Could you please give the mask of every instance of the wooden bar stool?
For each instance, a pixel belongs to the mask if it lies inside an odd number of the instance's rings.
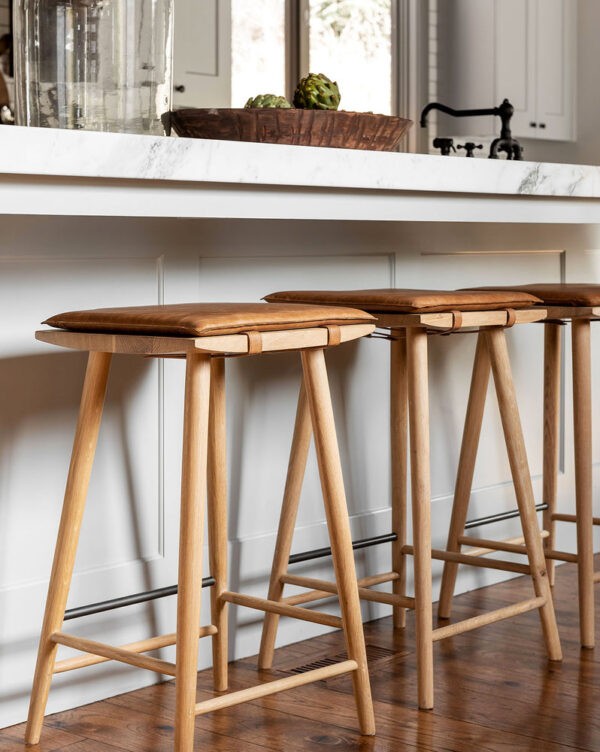
[[[120,661],[176,678],[175,751],[193,752],[194,716],[351,671],[360,728],[364,734],[374,734],[374,721],[351,539],[324,355],[325,348],[369,334],[374,329],[373,318],[361,311],[323,306],[228,304],[190,304],[104,309],[63,313],[43,322],[58,329],[36,332],[38,340],[89,353],[86,375],[45,612],[26,733],[28,745],[39,741],[52,674],[100,662],[98,658]],[[98,436],[110,362],[113,354],[186,358],[186,368],[177,617],[177,634],[156,637],[128,646],[116,647],[66,634],[62,628],[86,496]],[[311,414],[342,618],[227,590],[227,507],[226,502],[224,361],[225,357],[300,350],[303,372],[300,402]],[[215,691],[227,689],[227,606],[228,602],[344,629],[348,659],[337,664],[196,703],[198,637],[212,636]],[[207,485],[210,564],[214,581],[211,602],[211,624],[200,627],[204,511]],[[176,643],[176,664],[142,654]],[[59,644],[83,651],[83,657],[55,662]]]
[[[514,324],[542,320],[546,312],[531,307],[538,299],[525,293],[455,292],[390,289],[385,290],[282,292],[266,296],[267,301],[351,305],[375,314],[378,327],[389,329],[391,344],[392,571],[359,579],[360,598],[393,605],[395,627],[405,626],[405,608],[415,608],[419,708],[433,708],[433,642],[538,608],[549,659],[560,660],[562,656],[534,502],[531,481],[503,329]],[[457,493],[469,499],[480,425],[491,369],[495,384],[523,533],[528,564],[478,558],[457,551],[431,550],[428,366],[428,334],[452,333],[470,329],[479,330],[461,457],[462,474],[458,476]],[[433,629],[431,558],[531,575],[535,597],[460,622]],[[288,565],[295,515],[306,454],[310,427],[306,417],[301,425],[303,440],[292,447],[289,476],[292,480],[286,490],[268,598],[284,602],[318,600],[338,591],[334,583],[289,574]],[[259,664],[263,669],[271,666],[277,626],[277,615],[267,614],[264,625]],[[407,416],[410,429],[413,545],[406,544]],[[405,555],[414,555],[414,598],[405,595]],[[308,588],[312,592],[286,599],[282,595],[285,583]],[[369,586],[392,581],[393,594],[374,591]]]
[[[578,570],[578,582],[580,637],[582,647],[593,648],[595,644],[594,583],[600,582],[600,572],[594,573],[593,526],[600,525],[600,517],[593,517],[592,471],[592,420],[590,322],[600,319],[600,284],[549,283],[517,286],[509,290],[524,291],[539,297],[547,311],[547,319],[544,323],[544,419],[543,480],[544,528],[548,534],[545,540],[545,554],[547,559],[550,582],[554,585],[554,564],[555,560],[576,563]],[[575,514],[559,513],[557,506],[557,486],[559,466],[559,437],[561,358],[561,332],[564,322],[571,322],[572,348],[574,442],[575,476]],[[577,553],[556,550],[556,522],[576,523]],[[454,583],[453,576],[448,576],[444,591],[444,611],[449,614]]]

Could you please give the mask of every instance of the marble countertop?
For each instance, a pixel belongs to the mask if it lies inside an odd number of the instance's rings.
[[[235,142],[16,127],[0,127],[0,175],[28,175],[105,180],[136,180],[307,187],[368,190],[600,198],[600,166],[448,158],[439,156]]]

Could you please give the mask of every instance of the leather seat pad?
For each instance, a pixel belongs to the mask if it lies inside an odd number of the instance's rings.
[[[297,304],[267,305],[263,303],[186,303],[182,304],[108,308],[66,312],[52,316],[43,323],[53,327],[74,331],[128,334],[141,334],[149,336],[184,336],[189,337],[232,334],[248,331],[271,331],[373,322],[373,317],[364,311],[345,308]]]
[[[528,292],[538,297],[545,305],[594,307],[600,305],[600,284],[578,283],[536,283],[532,284],[518,285],[514,287],[498,288],[485,287],[481,288],[468,288],[482,290],[511,290]]]
[[[447,312],[456,310],[465,311],[516,309],[529,308],[543,301],[524,291],[501,290],[479,291],[461,291],[398,289],[384,289],[329,291],[292,291],[271,293],[263,298],[269,302],[298,302],[315,304],[355,306],[373,313],[391,312],[403,313]]]

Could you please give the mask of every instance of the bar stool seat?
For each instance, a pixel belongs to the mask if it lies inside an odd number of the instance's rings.
[[[52,316],[43,323],[56,328],[84,332],[101,332],[163,336],[199,337],[238,334],[245,331],[263,332],[359,323],[371,322],[373,317],[366,317],[362,311],[341,308],[300,304],[267,306],[262,303],[186,303],[180,304],[108,308],[68,312]]]
[[[47,319],[45,323],[55,328],[36,332],[37,340],[89,352],[88,362],[41,635],[25,740],[31,745],[39,742],[52,675],[109,660],[116,660],[176,678],[175,752],[193,752],[195,716],[345,673],[352,675],[359,724],[363,734],[374,734],[375,729],[351,538],[324,356],[325,348],[367,335],[374,330],[374,317],[362,311],[336,307],[256,303],[191,304],[130,307],[65,312]],[[64,616],[99,429],[111,358],[114,353],[143,356],[186,356],[177,613],[177,631],[124,646],[112,646],[62,632]],[[227,590],[227,498],[225,440],[225,357],[229,355],[259,355],[262,351],[300,351],[303,373],[299,403],[311,416],[336,580],[342,618]],[[347,660],[196,703],[198,637],[211,636],[215,691],[227,690],[228,639],[227,634],[227,605],[231,603],[343,629],[347,647]],[[209,559],[211,571],[211,624],[200,627],[204,510],[207,497]],[[142,654],[176,644],[175,664]],[[84,656],[55,661],[59,644],[84,652]]]
[[[496,287],[469,288],[465,291],[485,291],[503,293],[518,291],[531,294],[539,298],[545,306],[588,307],[600,306],[600,284],[578,283],[533,283],[502,288]]]
[[[544,527],[548,534],[544,544],[550,580],[554,585],[555,570],[554,561],[563,561],[577,564],[578,572],[580,642],[584,648],[593,648],[595,644],[595,620],[594,583],[600,582],[600,572],[594,572],[593,525],[600,526],[600,517],[593,517],[592,475],[593,471],[591,405],[591,321],[600,320],[600,284],[580,283],[533,283],[507,288],[492,288],[502,294],[515,290],[531,293],[540,298],[548,313],[545,326],[544,367],[544,459],[543,483]],[[563,322],[571,322],[572,345],[575,487],[575,514],[558,512],[557,487],[559,471],[559,440],[561,359],[562,336],[561,326]],[[556,550],[556,522],[576,523],[577,553]]]
[[[448,313],[453,310],[470,311],[488,311],[530,308],[542,300],[527,291],[502,290],[476,291],[469,290],[461,291],[431,290],[390,288],[388,289],[373,289],[334,291],[291,291],[279,292],[265,296],[265,300],[271,303],[309,303],[313,305],[322,305],[353,306],[372,313],[390,312],[395,313],[424,313],[441,312]]]
[[[417,687],[419,708],[433,708],[433,642],[538,608],[549,659],[560,660],[562,656],[534,502],[533,492],[504,333],[504,329],[518,323],[541,321],[547,316],[539,298],[529,292],[512,290],[464,291],[385,289],[381,290],[287,291],[269,294],[264,299],[274,304],[283,302],[352,305],[376,315],[378,328],[389,329],[390,354],[392,485],[392,571],[359,579],[360,598],[393,605],[394,627],[404,627],[406,607],[415,609],[417,652]],[[476,329],[479,333],[457,477],[449,541],[463,532],[469,501],[490,371],[493,375],[524,537],[499,550],[527,555],[528,564],[476,556],[460,551],[460,544],[449,545],[446,550],[431,549],[428,377],[428,334]],[[535,597],[448,625],[432,628],[431,558],[442,559],[455,569],[459,563],[531,575]],[[333,583],[288,573],[288,565],[293,530],[289,522],[295,518],[308,442],[305,434],[302,451],[293,445],[288,476],[294,480],[286,489],[269,593],[270,599],[283,601],[283,586],[288,584],[312,589],[309,593],[291,596],[289,600],[317,601],[337,591]],[[271,664],[277,626],[277,615],[266,615],[258,665],[267,669]],[[410,449],[413,544],[406,543],[407,423],[410,427]],[[405,556],[414,556],[415,598],[405,595]],[[393,593],[371,590],[371,586],[391,581]],[[494,543],[490,541],[485,554],[494,551]]]

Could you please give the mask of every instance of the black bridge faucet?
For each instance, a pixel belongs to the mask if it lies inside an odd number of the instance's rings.
[[[475,117],[493,115],[501,118],[501,132],[500,137],[495,139],[490,146],[489,159],[497,159],[500,152],[506,152],[508,160],[522,160],[523,149],[519,142],[511,136],[510,121],[514,113],[514,106],[505,98],[500,106],[491,108],[456,110],[438,102],[429,103],[422,111],[420,122],[421,127],[427,127],[427,117],[430,111],[437,110],[455,117]]]

